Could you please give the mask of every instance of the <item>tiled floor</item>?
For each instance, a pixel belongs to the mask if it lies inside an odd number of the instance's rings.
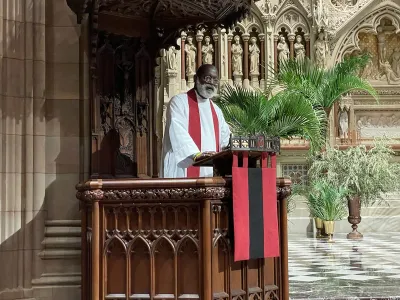
[[[346,235],[339,234],[334,236],[335,243],[330,244],[322,240],[296,235],[289,235],[289,273],[290,299],[355,299],[359,298],[366,299],[400,299],[400,233],[373,234],[368,232],[361,241],[346,240]]]

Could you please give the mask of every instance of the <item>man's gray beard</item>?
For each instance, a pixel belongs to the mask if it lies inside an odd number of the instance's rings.
[[[207,84],[201,84],[199,79],[196,79],[196,89],[199,95],[204,98],[207,99],[209,99],[215,97],[217,94],[216,89],[214,86]],[[210,86],[214,87],[212,92],[207,91],[207,87]]]

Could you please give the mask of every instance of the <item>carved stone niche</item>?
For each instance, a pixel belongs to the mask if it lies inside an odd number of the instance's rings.
[[[375,85],[396,85],[400,84],[400,34],[396,34],[396,27],[393,25],[391,20],[383,18],[376,26],[375,32],[358,32],[358,48],[346,56],[358,55],[362,53],[368,54],[371,56],[371,60],[361,73],[362,77],[369,80]]]
[[[359,139],[371,139],[379,137],[385,137],[399,139],[400,137],[400,111],[394,112],[361,112],[356,114],[356,127]]]
[[[145,41],[139,38],[130,38],[122,36],[110,35],[102,31],[98,38],[98,43],[95,68],[95,75],[92,82],[95,93],[92,98],[92,115],[100,117],[92,119],[94,131],[92,135],[92,155],[91,178],[142,177],[151,176],[152,153],[151,142],[153,131],[150,125],[153,118],[152,112],[154,105],[151,82],[153,66],[152,61],[148,55]]]
[[[334,6],[342,8],[345,8],[349,6],[353,6],[357,4],[358,0],[331,0],[331,2]]]

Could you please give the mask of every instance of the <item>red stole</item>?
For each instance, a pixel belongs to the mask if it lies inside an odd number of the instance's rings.
[[[189,108],[189,123],[188,128],[189,134],[201,152],[201,125],[200,116],[197,98],[195,90],[192,89],[187,92]],[[216,151],[219,152],[220,145],[219,124],[218,118],[213,104],[210,99],[210,105],[212,114],[216,144]],[[200,167],[194,167],[192,166],[187,169],[187,178],[196,178],[200,176]]]

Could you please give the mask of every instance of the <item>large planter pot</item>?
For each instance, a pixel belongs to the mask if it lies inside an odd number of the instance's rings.
[[[335,222],[333,221],[323,221],[324,227],[326,234],[330,235],[329,236],[329,238],[327,242],[331,242],[330,243],[334,242],[332,238],[334,231],[334,226]]]
[[[362,239],[363,235],[359,232],[358,231],[358,225],[361,221],[360,210],[361,212],[361,204],[360,197],[354,197],[348,199],[348,207],[349,211],[348,222],[353,225],[352,226],[352,232],[350,232],[347,236],[348,239]]]
[[[324,229],[323,220],[317,217],[314,218],[315,224],[315,226],[317,230],[316,234],[316,238],[321,238],[323,237],[322,233],[323,227]]]

